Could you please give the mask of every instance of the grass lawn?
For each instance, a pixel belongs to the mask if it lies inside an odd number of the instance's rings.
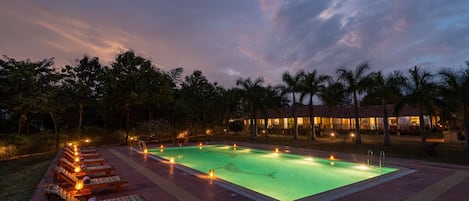
[[[270,136],[265,140],[261,135],[253,139],[246,135],[232,135],[227,138],[224,136],[215,136],[195,138],[190,140],[211,141],[223,140],[236,141],[241,141],[253,143],[266,144],[314,149],[333,152],[353,153],[366,155],[370,147],[374,152],[376,158],[382,149],[388,157],[415,159],[428,161],[458,164],[469,165],[467,158],[469,155],[469,151],[464,151],[463,144],[436,143],[428,142],[430,148],[422,148],[419,136],[391,136],[391,146],[383,146],[383,135],[362,135],[362,144],[355,144],[350,137],[346,137],[338,136],[334,139],[328,136],[319,138],[315,141],[306,140],[306,136],[302,136],[297,140],[293,140],[291,136]]]
[[[48,167],[56,154],[46,154],[48,155],[34,156],[6,161],[0,161],[0,201],[23,201],[29,200],[36,187],[44,175]]]

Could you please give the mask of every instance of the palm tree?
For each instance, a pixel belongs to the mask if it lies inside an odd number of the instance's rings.
[[[269,134],[268,123],[269,110],[270,111],[277,111],[278,113],[278,109],[287,105],[287,101],[284,96],[282,96],[281,90],[281,86],[272,86],[268,86],[263,88],[263,91],[261,96],[260,105],[260,112],[263,116],[264,118],[264,138],[266,139]]]
[[[354,110],[355,122],[356,144],[361,144],[360,126],[359,124],[358,109],[359,105],[358,100],[358,96],[363,93],[368,85],[369,81],[369,75],[364,75],[369,68],[369,64],[365,63],[356,67],[355,71],[348,70],[344,67],[342,67],[337,70],[338,78],[343,81],[346,87],[346,91],[353,94]]]
[[[372,82],[372,86],[371,84],[367,91],[367,95],[372,97],[376,97],[382,106],[383,112],[383,121],[384,143],[385,146],[390,146],[389,122],[388,121],[388,112],[386,106],[391,100],[396,100],[396,98],[400,98],[402,96],[401,92],[401,88],[404,84],[406,80],[400,71],[395,71],[384,78],[381,71],[371,74]]]
[[[458,71],[456,71],[449,69],[443,69],[440,73],[443,79],[443,82],[441,88],[442,89],[441,93],[446,101],[449,105],[454,105],[458,108],[461,108],[463,112],[463,123],[464,133],[466,137],[466,149],[469,149],[469,92],[468,94],[469,88],[469,61],[465,61],[467,66],[466,69],[462,69]]]
[[[294,122],[293,128],[294,134],[293,136],[295,141],[298,137],[298,124],[296,110],[296,98],[295,93],[301,91],[301,85],[302,79],[304,76],[304,71],[300,70],[294,75],[290,74],[289,72],[285,72],[282,77],[282,79],[285,85],[283,87],[283,92],[286,93],[291,93],[292,95],[292,101],[293,101],[291,106],[292,110],[291,110]]]
[[[348,105],[352,102],[351,101],[350,97],[347,95],[345,87],[343,83],[341,82],[335,81],[331,79],[332,80],[329,80],[327,85],[324,89],[318,96],[322,103],[324,105],[328,107],[335,107]]]
[[[318,95],[325,90],[325,86],[324,84],[326,81],[331,79],[329,76],[325,75],[318,75],[316,70],[311,71],[313,72],[306,72],[303,80],[302,87],[301,99],[302,99],[308,95],[309,95],[309,115],[311,127],[311,131],[309,135],[309,139],[311,140],[315,140],[316,138],[316,133],[314,115],[314,96]]]
[[[254,138],[256,134],[257,127],[256,120],[255,122],[256,115],[261,104],[260,102],[262,91],[262,86],[263,82],[264,82],[262,78],[258,78],[253,81],[252,82],[251,78],[243,79],[241,78],[237,80],[236,84],[241,90],[241,99],[243,103],[243,109],[249,113],[250,115],[250,135],[253,139]]]
[[[435,92],[436,86],[431,80],[433,76],[428,72],[416,66],[413,67],[415,68],[409,69],[409,75],[408,80],[405,84],[404,87],[406,91],[405,95],[401,101],[396,105],[395,111],[400,111],[405,104],[413,105],[417,107],[419,112],[419,130],[421,137],[421,143],[424,148],[426,145],[426,135],[425,130],[424,111],[429,112],[432,110],[436,100],[435,96],[436,96]]]

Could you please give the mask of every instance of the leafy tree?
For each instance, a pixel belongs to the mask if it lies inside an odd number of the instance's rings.
[[[358,100],[358,96],[365,91],[369,83],[369,75],[365,74],[369,67],[368,63],[364,63],[356,67],[354,71],[346,69],[345,67],[342,67],[337,70],[339,80],[343,81],[346,87],[346,91],[352,94],[353,98],[354,107],[355,125],[356,141],[355,139],[356,144],[361,144],[360,126],[358,112],[359,105]]]
[[[401,91],[402,86],[405,84],[406,80],[404,76],[399,71],[395,71],[387,76],[386,78],[382,75],[381,71],[371,74],[372,83],[367,91],[367,96],[374,97],[379,101],[382,106],[383,112],[383,121],[384,143],[385,146],[391,146],[389,130],[388,113],[386,106],[388,103],[392,102],[396,103],[402,96]]]
[[[300,99],[301,99],[305,98],[308,94],[309,102],[308,104],[309,108],[309,115],[311,127],[311,131],[309,134],[309,139],[311,140],[315,140],[316,138],[316,132],[315,123],[314,116],[315,118],[314,111],[314,96],[320,95],[325,89],[326,88],[324,84],[327,81],[331,79],[329,76],[325,75],[318,75],[316,70],[311,71],[313,72],[307,72],[304,74],[304,78],[302,84],[301,95]]]
[[[128,138],[130,127],[131,109],[139,102],[139,90],[138,85],[140,77],[139,69],[144,68],[151,68],[151,62],[144,58],[136,55],[133,51],[129,50],[127,52],[117,55],[116,60],[111,64],[112,68],[105,68],[105,88],[104,86],[105,94],[105,99],[106,105],[119,111],[122,110],[125,112],[125,127],[126,133],[125,138],[125,142],[128,142]]]
[[[98,97],[98,93],[97,89],[100,83],[100,77],[103,72],[103,68],[101,66],[97,57],[90,58],[89,56],[85,55],[82,59],[74,61],[77,63],[73,66],[68,65],[62,70],[67,76],[65,79],[66,85],[72,93],[74,95],[73,100],[78,102],[79,111],[78,126],[77,130],[79,135],[81,134],[81,130],[83,122],[83,115],[84,107],[94,103]]]
[[[210,83],[200,70],[196,70],[190,75],[185,77],[185,81],[181,85],[181,93],[184,101],[187,107],[186,108],[190,113],[188,114],[188,118],[193,125],[200,125],[204,128],[206,128],[208,123],[212,123],[216,122],[221,118],[214,114],[222,111],[218,102],[221,98],[222,93],[223,89],[216,86],[216,83]]]
[[[294,122],[293,129],[294,133],[293,137],[295,141],[298,137],[298,122],[296,110],[297,105],[296,98],[296,94],[297,92],[301,92],[301,87],[302,79],[304,76],[304,71],[301,70],[297,72],[297,73],[293,75],[287,72],[286,72],[282,75],[282,79],[284,83],[283,90],[283,92],[287,94],[290,93],[292,94],[292,101],[291,110]]]
[[[456,109],[462,110],[463,114],[463,123],[464,133],[466,137],[466,149],[469,149],[469,87],[469,61],[466,61],[466,68],[458,71],[453,70],[449,69],[444,69],[439,72],[443,80],[441,87],[442,88],[441,93],[444,99],[448,105],[452,105]]]

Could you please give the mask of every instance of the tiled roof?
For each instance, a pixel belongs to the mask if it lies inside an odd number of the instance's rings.
[[[319,117],[347,118],[354,118],[354,113],[353,106],[341,107],[331,107],[315,105],[314,108],[314,116]],[[370,106],[359,106],[359,118],[376,117],[383,117],[383,107],[380,105],[374,105]],[[283,118],[292,117],[292,112],[290,107],[288,108],[282,108],[275,110],[270,110],[268,114],[269,114],[269,118]],[[419,113],[417,108],[406,105],[399,112],[398,116],[418,116]],[[306,105],[297,105],[297,117],[309,117],[309,107]],[[393,117],[397,116],[394,112],[394,104],[386,105],[387,112],[389,117]],[[257,118],[264,118],[260,115],[257,115]]]

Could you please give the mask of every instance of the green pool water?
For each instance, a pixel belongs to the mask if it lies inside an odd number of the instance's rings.
[[[201,147],[197,146],[184,147],[164,148],[163,152],[158,149],[149,149],[150,153],[168,160],[174,157],[175,163],[197,170],[204,173],[208,173],[210,169],[214,169],[216,177],[251,190],[279,200],[295,200],[327,191],[399,170],[395,168],[389,168],[369,167],[361,164],[289,154],[281,152],[268,151],[237,147],[236,150],[231,146],[219,145],[210,145]]]

